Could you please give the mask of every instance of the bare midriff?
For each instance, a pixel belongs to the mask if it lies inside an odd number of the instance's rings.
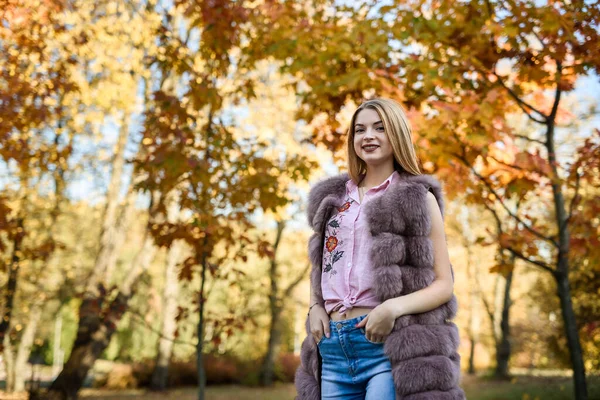
[[[344,314],[341,314],[337,311],[332,311],[329,315],[331,320],[336,321],[355,318],[362,315],[369,313],[373,308],[365,307],[356,307],[346,310]]]

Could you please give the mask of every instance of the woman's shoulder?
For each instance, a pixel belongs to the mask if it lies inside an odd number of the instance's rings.
[[[427,174],[422,174],[418,175],[411,175],[402,180],[412,186],[416,186],[420,188],[417,192],[425,194],[425,201],[428,202],[431,200],[431,194],[434,197],[443,215],[444,212],[444,205],[443,186],[440,180],[433,175]]]

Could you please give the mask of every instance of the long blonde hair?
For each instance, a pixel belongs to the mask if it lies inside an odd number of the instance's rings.
[[[397,102],[391,99],[379,98],[375,98],[364,102],[357,108],[352,117],[347,137],[348,171],[349,175],[354,182],[358,183],[362,175],[366,173],[367,169],[366,163],[358,157],[354,149],[355,121],[358,114],[361,110],[369,108],[373,109],[377,112],[383,123],[384,129],[393,150],[394,160],[394,169],[400,172],[405,171],[414,175],[421,175],[420,164],[412,140],[412,132],[410,124],[402,106]]]

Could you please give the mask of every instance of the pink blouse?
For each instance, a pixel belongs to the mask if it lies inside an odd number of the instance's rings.
[[[346,182],[346,199],[336,214],[331,217],[326,225],[322,267],[322,292],[326,310],[328,314],[335,310],[342,314],[354,307],[366,307],[373,308],[380,304],[372,289],[372,270],[369,261],[369,251],[371,244],[371,237],[362,207],[374,198],[383,194],[391,182],[399,177],[398,171],[394,171],[386,180],[379,185],[368,190],[364,195],[362,203],[359,196],[358,187],[351,179]]]

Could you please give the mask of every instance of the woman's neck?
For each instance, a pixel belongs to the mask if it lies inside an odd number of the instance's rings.
[[[393,164],[389,164],[375,169],[368,169],[366,175],[358,185],[367,189],[380,185],[383,182],[394,172]]]

